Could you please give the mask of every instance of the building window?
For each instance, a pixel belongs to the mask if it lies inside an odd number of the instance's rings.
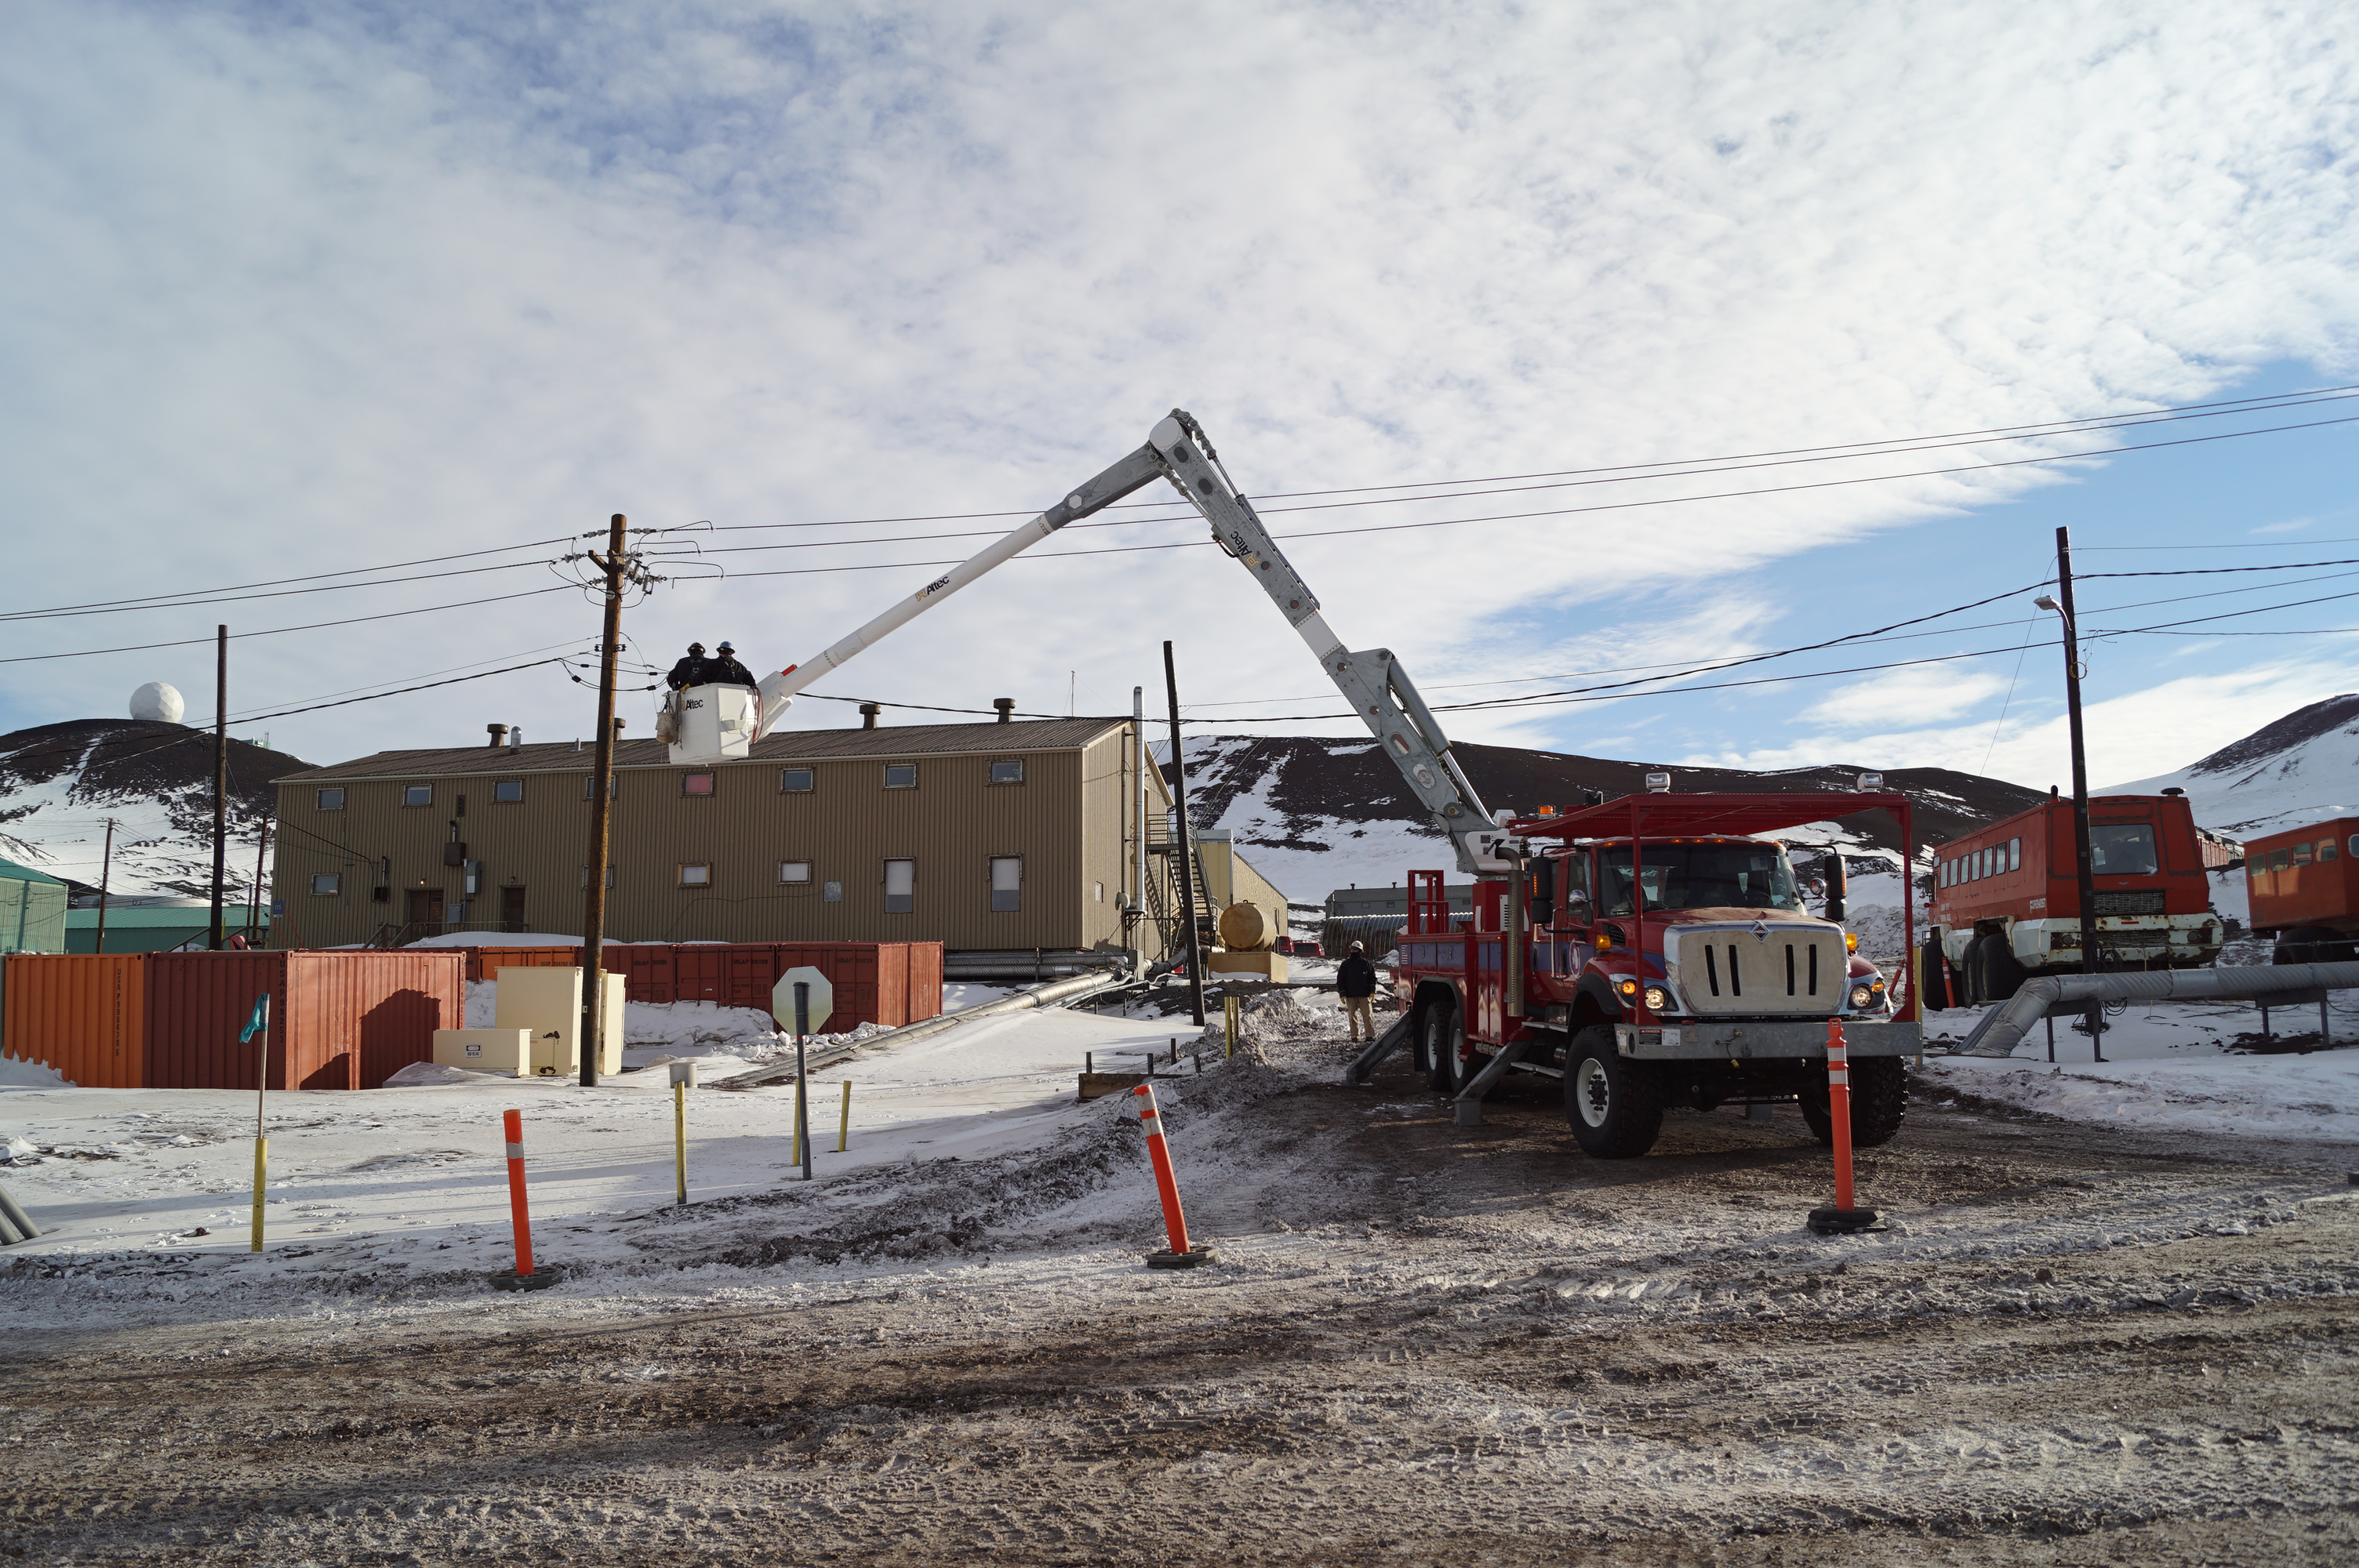
[[[433,803],[433,786],[429,784],[411,784],[404,787],[402,805],[406,807],[430,806]]]
[[[1093,885],[1093,902],[1103,903],[1105,897],[1105,884],[1102,881],[1095,881]]]
[[[681,780],[681,792],[685,796],[712,796],[715,791],[715,775],[711,773],[689,773],[683,774]]]
[[[616,885],[616,868],[611,862],[606,869],[604,878],[605,886],[611,889]],[[590,881],[588,867],[584,866],[579,870],[579,888],[587,891]]]
[[[783,860],[778,865],[778,880],[781,884],[808,885],[813,881],[813,870],[811,862],[801,860]]]
[[[887,763],[883,768],[884,787],[889,789],[915,789],[918,785],[918,769],[916,763]]]
[[[2359,834],[2355,834],[2349,837],[2346,841],[2345,847],[2348,853],[2353,856],[2359,856]]]
[[[1024,784],[1025,778],[1025,762],[1021,759],[994,760],[989,765],[989,783],[994,785]]]
[[[840,881],[830,881],[822,884],[822,901],[831,903],[841,903],[843,897],[842,885]]]
[[[2295,866],[2301,866],[2310,864],[2312,858],[2312,845],[2306,841],[2293,846],[2292,861]]]
[[[311,879],[311,892],[316,896],[338,896],[341,892],[341,873],[315,873]]]
[[[494,796],[495,803],[521,803],[524,797],[524,787],[522,780],[501,780],[495,783]]]
[[[585,801],[591,800],[594,797],[595,775],[585,775],[583,780],[582,797]],[[609,800],[616,798],[619,775],[609,775]]]
[[[781,771],[779,786],[781,793],[812,793],[815,787],[815,771],[808,767],[788,767]]]
[[[989,862],[990,886],[990,908],[994,913],[1019,911],[1023,864],[1021,857],[993,857]]]
[[[2010,838],[2007,852],[2007,870],[2011,871],[2020,870],[2022,862],[2022,841],[2020,838]]]
[[[2290,865],[2290,853],[2288,849],[2279,848],[2270,853],[2268,870],[2278,871],[2288,869]]]
[[[678,885],[684,889],[699,889],[711,887],[712,869],[710,863],[681,863],[678,870]]]
[[[2318,860],[2321,862],[2335,860],[2339,856],[2336,842],[2331,838],[2318,840],[2317,850]]]
[[[886,860],[883,866],[884,912],[889,914],[908,914],[913,912],[915,863],[914,860]]]
[[[342,810],[345,805],[345,790],[341,787],[317,789],[315,802],[316,809],[322,811]]]

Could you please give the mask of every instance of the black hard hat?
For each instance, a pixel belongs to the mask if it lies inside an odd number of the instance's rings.
[[[701,643],[692,643],[687,646],[690,654],[701,654],[705,651]]]

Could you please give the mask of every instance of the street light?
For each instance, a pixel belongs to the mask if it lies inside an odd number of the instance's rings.
[[[2082,698],[2068,527],[2057,528],[2058,596],[2040,595],[2033,601],[2038,608],[2059,615],[2062,627],[2073,800],[2077,881],[2082,973],[2094,975],[2097,971],[2097,931]],[[2095,1061],[2102,1061],[2102,1004],[2093,1001],[2086,1015]]]

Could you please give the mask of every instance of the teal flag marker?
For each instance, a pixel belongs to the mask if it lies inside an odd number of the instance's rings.
[[[257,998],[249,1019],[241,1033],[241,1043],[250,1043],[257,1033],[266,1031],[268,1023],[269,1003],[269,995],[266,993]]]

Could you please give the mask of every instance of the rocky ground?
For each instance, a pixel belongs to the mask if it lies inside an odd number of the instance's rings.
[[[1916,1108],[1898,1141],[1861,1159],[1862,1191],[1895,1221],[1872,1237],[1816,1239],[1800,1221],[1827,1194],[1827,1161],[1793,1116],[1676,1115],[1650,1158],[1614,1164],[1583,1158],[1546,1096],[1509,1095],[1463,1130],[1394,1063],[1366,1089],[1334,1087],[1343,1047],[1315,1024],[1266,1031],[1265,1056],[1176,1090],[1172,1131],[1194,1223],[1220,1261],[1182,1274],[1139,1265],[1159,1238],[1132,1130],[1113,1119],[1059,1152],[904,1173],[890,1203],[864,1206],[856,1184],[791,1188],[643,1230],[636,1270],[517,1297],[457,1277],[402,1286],[323,1273],[294,1312],[174,1288],[168,1260],[9,1277],[11,1351],[0,1371],[6,1559],[45,1563],[753,1562],[1883,1563],[2323,1563],[2359,1561],[2359,1196],[2350,1146],[2190,1139],[2062,1122],[1958,1097]]]

